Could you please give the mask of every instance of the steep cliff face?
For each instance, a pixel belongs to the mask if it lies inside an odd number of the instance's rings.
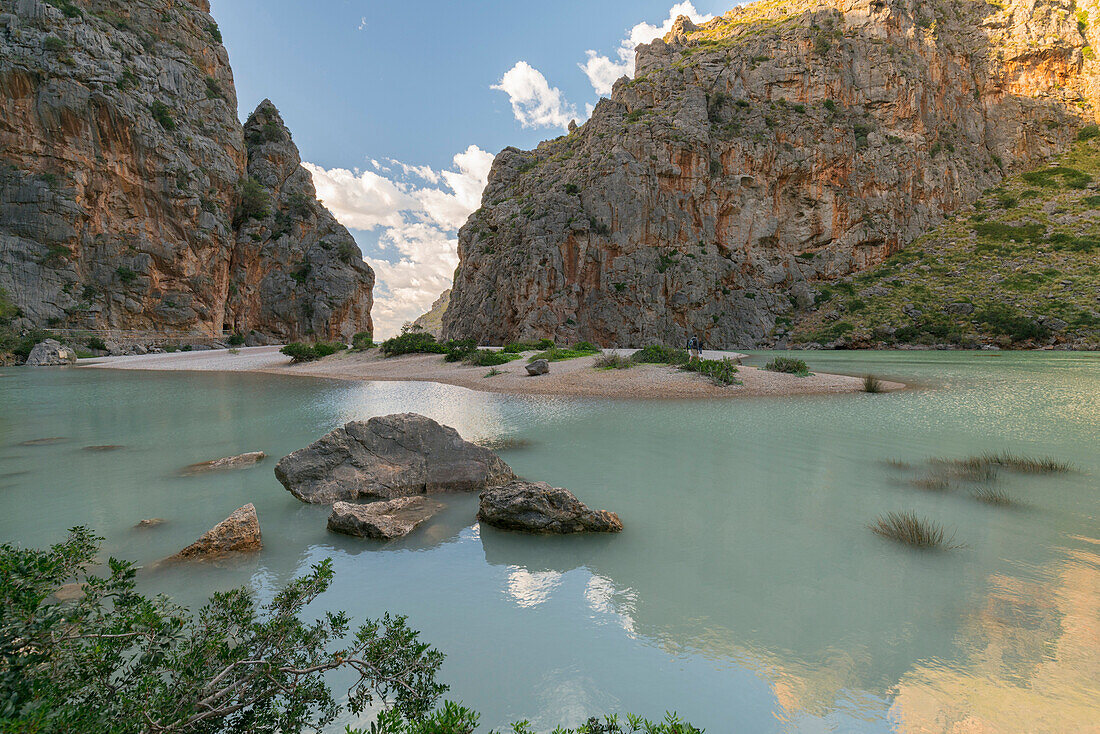
[[[585,125],[528,153],[508,148],[496,158],[482,204],[459,234],[460,263],[444,325],[447,337],[471,336],[492,342],[550,336],[565,342],[584,339],[610,346],[634,346],[654,340],[678,342],[694,331],[715,347],[771,344],[778,320],[813,302],[813,281],[840,277],[877,264],[1013,170],[1063,150],[1084,122],[1092,120],[1093,57],[1088,41],[1093,1],[1080,19],[1072,0],[1011,0],[995,5],[969,0],[839,0],[766,2],[741,7],[698,28],[682,17],[666,38],[638,48],[636,78],[620,80]]]
[[[365,266],[341,264],[317,268],[325,275],[263,288],[295,251],[310,252],[351,239],[312,198],[282,225],[283,239],[254,219],[237,217],[249,194],[248,175],[258,180],[277,204],[269,216],[286,215],[285,199],[313,195],[312,185],[287,134],[282,149],[248,146],[236,114],[237,102],[228,58],[206,0],[0,0],[0,283],[21,311],[23,325],[220,333],[222,329],[257,330],[290,339],[312,331],[327,337],[368,329],[373,273]],[[340,282],[322,309],[310,290]],[[279,181],[265,179],[285,162]]]

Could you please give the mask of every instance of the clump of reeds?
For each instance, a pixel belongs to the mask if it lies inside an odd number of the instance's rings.
[[[986,467],[999,467],[1023,473],[1067,473],[1072,471],[1072,465],[1050,457],[1026,457],[1005,452],[999,453],[989,453],[970,457],[952,462],[958,466],[976,470]]]
[[[893,459],[886,459],[881,462],[889,468],[900,471],[906,471],[912,469],[912,464],[903,460]]]
[[[885,388],[881,381],[876,376],[868,374],[863,377],[863,392],[876,394],[884,392]]]
[[[913,486],[919,489],[930,491],[945,491],[951,487],[951,482],[946,476],[940,475],[928,475],[921,477],[914,478],[908,481]]]
[[[635,362],[628,358],[612,352],[603,355],[596,359],[593,366],[598,369],[610,370],[611,369],[627,369],[633,367]]]
[[[961,547],[953,543],[953,536],[949,538],[943,527],[934,522],[920,519],[913,512],[891,512],[878,518],[869,527],[877,535],[915,548],[926,549],[947,549]]]
[[[1003,491],[990,486],[986,486],[977,489],[973,494],[974,499],[986,504],[1002,506],[1009,506],[1015,504],[1012,498]]]

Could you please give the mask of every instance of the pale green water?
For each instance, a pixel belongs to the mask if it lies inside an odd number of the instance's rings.
[[[144,573],[143,586],[194,604],[216,590],[249,583],[264,594],[326,555],[334,557],[338,580],[323,602],[361,616],[400,611],[448,656],[442,674],[453,687],[449,695],[481,710],[487,727],[525,716],[544,729],[604,711],[680,712],[710,732],[940,731],[953,721],[985,721],[1000,731],[1095,731],[1100,709],[1100,354],[922,353],[802,353],[814,369],[893,376],[925,387],[900,394],[745,400],[716,403],[586,401],[516,398],[423,383],[356,384],[260,376],[12,369],[0,373],[0,539],[36,546],[58,541],[72,524],[87,524],[106,537],[105,551],[145,564],[171,554],[247,501],[257,505],[266,547],[254,560],[231,566],[182,568]],[[506,436],[530,440],[530,447],[501,453],[519,474],[571,488],[587,504],[619,512],[627,530],[616,537],[541,538],[481,530],[474,523],[476,496],[449,497],[447,513],[408,539],[385,545],[327,534],[325,508],[299,504],[273,479],[273,458],[250,471],[185,478],[176,474],[187,463],[252,450],[279,457],[347,420],[400,411],[425,412],[470,437]],[[907,486],[909,475],[883,463],[1003,449],[1070,460],[1080,471],[1060,477],[1004,475],[999,485],[1021,503],[1008,509],[981,505],[962,491],[935,493]],[[880,512],[909,509],[944,523],[967,548],[924,555],[879,540],[865,528]],[[165,517],[170,522],[151,531],[131,528],[142,517]],[[101,454],[80,449],[93,444],[123,444],[123,450]],[[64,442],[28,447],[19,442],[61,436]]]

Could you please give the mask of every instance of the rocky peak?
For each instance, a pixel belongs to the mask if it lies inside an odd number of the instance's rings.
[[[621,78],[583,126],[532,151],[505,150],[495,161],[482,204],[459,233],[460,262],[444,324],[445,335],[499,342],[548,336],[564,342],[587,340],[610,346],[637,346],[650,341],[681,342],[694,331],[715,348],[771,344],[776,330],[813,299],[813,282],[842,277],[877,264],[1009,173],[1059,152],[1094,115],[1097,68],[1090,42],[1094,8],[1079,19],[1071,0],[1009,0],[995,5],[967,0],[767,0],[740,7],[699,26],[678,21],[666,37],[638,47],[635,78]]]

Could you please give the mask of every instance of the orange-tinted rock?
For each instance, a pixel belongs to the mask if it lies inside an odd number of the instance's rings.
[[[228,554],[258,551],[262,548],[261,532],[255,507],[250,503],[233,512],[229,517],[205,533],[196,541],[167,560],[171,561],[200,560],[211,560]]]

